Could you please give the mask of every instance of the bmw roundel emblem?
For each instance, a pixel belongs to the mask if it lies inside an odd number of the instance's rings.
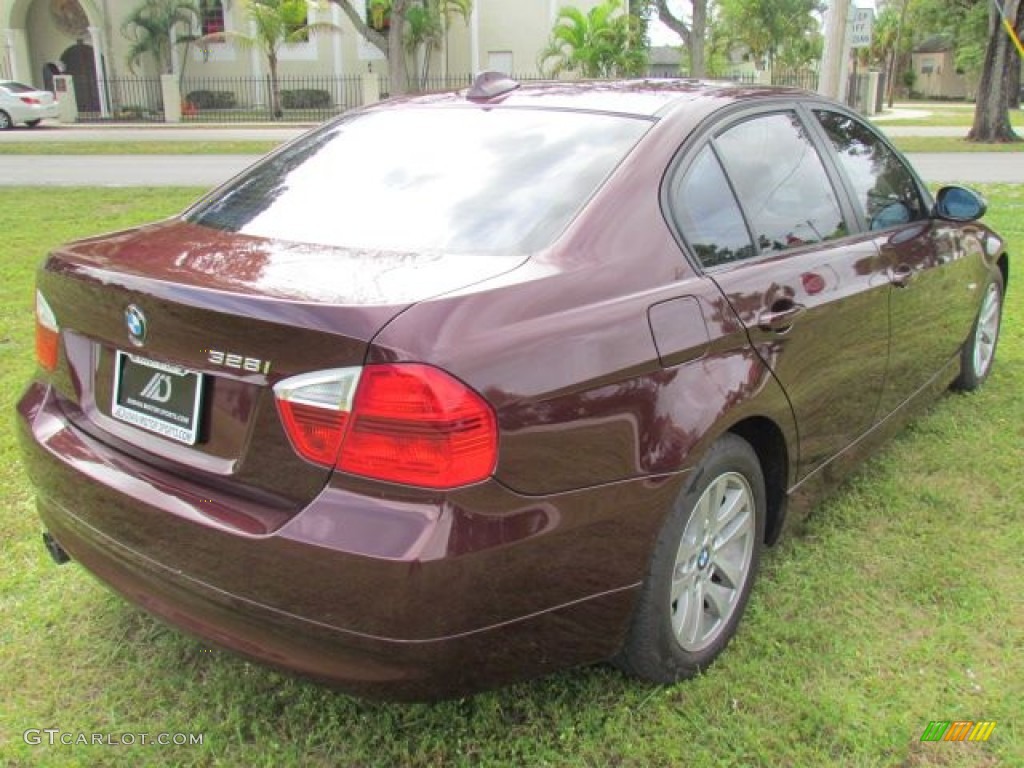
[[[148,329],[146,319],[144,314],[140,308],[133,304],[125,308],[124,317],[129,336],[130,341],[137,346],[141,346],[145,341]]]

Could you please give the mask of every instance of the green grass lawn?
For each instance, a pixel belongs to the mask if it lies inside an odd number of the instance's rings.
[[[56,568],[41,546],[31,491],[20,468],[12,434],[12,407],[33,370],[32,282],[35,265],[46,250],[67,239],[166,215],[186,206],[201,190],[0,189],[0,206],[8,226],[0,243],[0,639],[0,764],[7,766],[280,766],[752,766],[1024,766],[1024,527],[1020,524],[1024,500],[1024,298],[1013,268],[998,361],[991,380],[978,394],[946,396],[817,509],[809,521],[768,555],[740,632],[720,662],[699,679],[666,689],[635,682],[606,666],[579,669],[464,700],[412,706],[365,702],[242,661],[170,630],[111,594],[76,564]],[[21,734],[31,728],[102,734],[202,732],[202,746],[29,746]],[[990,202],[989,221],[1008,237],[1013,255],[1024,253],[1024,185],[980,186]],[[990,742],[981,744],[920,743],[920,736],[931,720],[997,720]]]
[[[163,154],[241,154],[264,155],[279,146],[281,142],[253,140],[203,140],[199,141],[143,141],[121,142],[112,141],[20,142],[0,142],[0,155],[140,155]]]
[[[968,128],[973,125],[974,115],[974,105],[962,103],[928,102],[915,102],[911,103],[896,103],[896,108],[905,108],[928,112],[927,116],[892,119],[885,119],[884,113],[878,122],[885,126],[961,126]],[[1010,109],[1009,116],[1012,125],[1019,128],[1023,122],[1021,110]]]

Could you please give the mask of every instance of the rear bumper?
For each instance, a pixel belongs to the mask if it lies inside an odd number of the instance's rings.
[[[25,105],[23,109],[13,110],[12,118],[15,122],[24,123],[31,121],[45,119],[55,119],[59,118],[60,111],[58,103],[54,103],[45,105]]]
[[[200,638],[262,662],[331,683],[363,695],[391,698],[433,698],[462,694],[611,656],[621,644],[654,535],[682,479],[641,480],[539,499],[518,496],[493,482],[445,496],[383,498],[332,484],[310,504],[272,531],[254,524],[276,516],[253,514],[251,500],[234,505],[214,492],[121,454],[79,432],[63,419],[55,395],[43,384],[35,383],[19,402],[19,432],[43,523],[72,557],[133,603]]]

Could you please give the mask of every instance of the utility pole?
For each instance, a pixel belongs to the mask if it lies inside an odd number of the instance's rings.
[[[825,36],[823,56],[820,70],[818,93],[829,98],[842,100],[845,95],[845,78],[848,61],[847,50],[847,25],[849,17],[850,0],[832,0],[825,13]]]

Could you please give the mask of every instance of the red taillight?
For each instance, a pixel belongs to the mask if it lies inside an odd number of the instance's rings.
[[[275,387],[282,420],[292,442],[300,454],[317,463],[334,465],[346,472],[392,482],[439,489],[451,488],[480,481],[492,474],[497,458],[497,427],[493,410],[478,394],[442,370],[422,364],[391,364],[324,372],[287,379]]]
[[[38,98],[23,96],[19,98],[23,103],[31,105],[38,105],[42,103]]]
[[[59,328],[54,313],[41,293],[36,291],[36,300],[35,347],[37,360],[44,369],[52,371],[57,367],[59,351]]]
[[[329,370],[297,376],[278,383],[274,388],[279,412],[289,438],[299,454],[315,463],[332,466],[336,463],[352,407],[352,398],[361,373],[359,368]]]

